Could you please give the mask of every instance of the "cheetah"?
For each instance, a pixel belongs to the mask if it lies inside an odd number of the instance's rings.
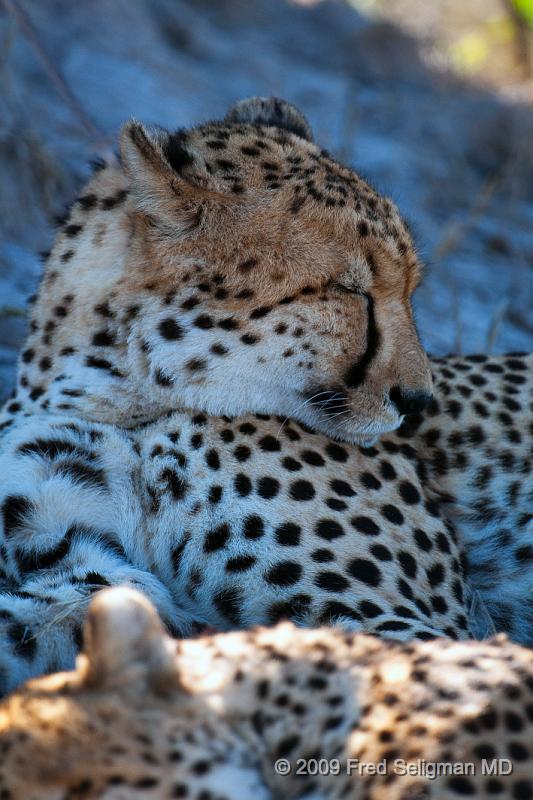
[[[450,426],[445,403],[432,398],[431,365],[416,335],[409,301],[422,271],[407,229],[393,204],[314,144],[307,122],[295,108],[279,100],[254,98],[237,104],[223,121],[173,133],[129,122],[121,135],[121,166],[101,169],[77,199],[54,244],[33,310],[27,343],[21,354],[16,394],[4,407],[0,458],[2,527],[0,555],[5,584],[0,596],[0,675],[4,692],[36,674],[72,667],[80,642],[81,622],[91,595],[107,585],[128,584],[145,592],[173,634],[186,635],[205,625],[224,631],[288,619],[305,626],[331,624],[397,639],[471,636],[481,624],[470,612],[473,589],[465,580],[462,543],[443,508],[452,491],[439,492],[439,475],[418,453],[419,439],[425,447],[423,424],[409,443],[398,428],[409,415],[429,415],[433,427]],[[520,583],[528,579],[523,561]]]
[[[0,704],[0,795],[15,800],[116,800],[188,798],[196,800],[271,800],[281,798],[397,800],[418,799],[456,800],[463,797],[533,798],[533,652],[508,641],[502,633],[490,641],[398,643],[332,628],[300,629],[285,621],[272,628],[220,634],[176,642],[166,635],[152,605],[143,596],[125,587],[103,590],[91,603],[85,634],[85,653],[78,658],[76,670],[34,680]]]

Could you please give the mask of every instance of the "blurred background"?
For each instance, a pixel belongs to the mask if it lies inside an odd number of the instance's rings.
[[[434,354],[533,349],[533,0],[171,0],[0,0],[0,397],[8,395],[13,383],[17,350],[26,332],[26,298],[34,292],[42,270],[38,252],[48,249],[53,238],[52,217],[74,198],[90,173],[89,160],[113,151],[119,126],[130,116],[171,128],[190,125],[222,116],[232,102],[247,95],[278,95],[298,105],[312,123],[317,141],[396,200],[411,226],[428,273],[416,297],[417,318],[424,344]]]

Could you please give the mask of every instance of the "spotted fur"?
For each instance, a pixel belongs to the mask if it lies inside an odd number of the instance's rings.
[[[435,498],[439,498],[443,515],[458,531],[468,557],[470,583],[479,594],[496,630],[505,631],[515,640],[533,646],[533,482],[532,473],[533,451],[533,356],[520,353],[512,353],[505,356],[476,355],[432,360],[436,396],[423,414],[415,414],[408,417],[396,435],[396,442],[410,443],[427,468],[426,488]]]
[[[0,794],[13,800],[113,800],[190,798],[196,800],[273,800],[277,798],[405,800],[409,798],[451,800],[494,797],[523,800],[533,797],[533,653],[500,636],[488,642],[417,642],[401,644],[332,629],[300,630],[285,622],[273,628],[215,635],[176,643],[166,637],[152,607],[139,594],[117,589],[104,591],[93,601],[86,630],[85,655],[79,658],[76,671],[34,680],[0,705]],[[276,774],[275,763],[284,758],[291,764],[290,775]],[[360,765],[378,765],[381,774],[372,775]]]
[[[333,623],[397,639],[469,636],[470,589],[465,583],[462,547],[443,505],[452,496],[426,448],[424,413],[444,435],[456,421],[437,392],[449,395],[446,382],[438,381],[436,399],[430,406],[431,368],[416,336],[408,300],[421,271],[404,225],[393,205],[313,145],[299,113],[283,104],[254,100],[232,112],[227,121],[173,134],[129,123],[122,136],[123,168],[103,168],[80,195],[51,252],[20,361],[17,392],[4,409],[0,459],[2,527],[0,558],[6,586],[0,597],[0,676],[7,690],[30,676],[73,664],[82,619],[91,593],[109,584],[130,583],[146,592],[171,630],[187,635],[200,623],[227,630],[289,618],[302,625]],[[529,628],[514,625],[520,609],[516,592],[503,627],[526,637]],[[462,422],[468,427],[478,422],[477,395],[465,398]],[[412,427],[395,433],[405,414],[419,412]],[[493,403],[508,396],[506,375]],[[525,410],[527,384],[515,384]],[[270,103],[276,124],[263,123]],[[455,501],[460,501],[463,476],[460,469]],[[504,374],[517,374],[514,366],[502,361]],[[284,112],[289,130],[279,124]]]

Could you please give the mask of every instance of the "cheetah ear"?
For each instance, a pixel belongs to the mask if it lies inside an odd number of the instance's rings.
[[[284,129],[308,141],[313,143],[313,136],[310,126],[303,114],[293,105],[283,100],[273,97],[268,98],[255,96],[241,100],[231,107],[225,118],[225,122],[233,124],[244,123],[266,126],[273,126]]]
[[[116,587],[100,591],[91,602],[84,630],[84,655],[82,659],[85,684],[91,687],[105,689],[134,689],[139,692],[148,689],[163,693],[178,687],[178,676],[174,658],[175,644],[165,632],[155,609],[145,596],[127,587]]]
[[[188,232],[201,222],[200,205],[208,201],[222,202],[220,194],[208,188],[209,176],[204,166],[186,146],[187,135],[184,130],[171,133],[160,127],[147,127],[132,118],[123,126],[120,137],[120,149],[123,166],[131,181],[132,193],[139,208],[156,220],[161,220],[182,232]]]

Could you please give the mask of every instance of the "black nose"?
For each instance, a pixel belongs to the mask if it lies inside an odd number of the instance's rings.
[[[407,415],[421,412],[427,407],[432,398],[430,393],[406,390],[402,389],[398,386],[394,386],[390,391],[390,399],[402,415]]]

